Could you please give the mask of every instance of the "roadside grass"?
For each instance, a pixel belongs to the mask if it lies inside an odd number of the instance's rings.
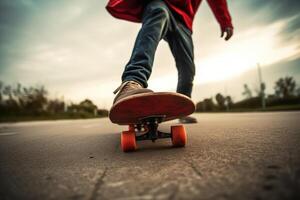
[[[99,118],[108,117],[105,115],[100,115],[96,116],[92,114],[86,113],[59,113],[61,114],[56,114],[38,115],[12,115],[0,116],[0,123],[3,122],[12,122],[31,121],[38,121],[53,120],[72,119],[88,119]]]
[[[266,109],[258,108],[239,108],[229,109],[228,111],[224,110],[206,111],[203,113],[209,113],[232,112],[267,112],[284,111],[300,111],[300,104],[295,104],[297,105],[287,105],[271,106],[264,108]]]
[[[39,121],[52,120],[73,119],[84,119],[103,118],[108,116],[106,115],[100,115],[96,116],[92,114],[88,113],[60,113],[58,114],[54,114],[32,115],[5,115],[7,116],[0,115],[0,123],[3,122],[12,122],[33,121]],[[266,107],[266,109],[258,108],[251,109],[247,108],[238,108],[227,110],[229,111],[220,110],[201,112],[197,112],[200,113],[216,113],[233,112],[231,113],[238,112],[266,112],[287,111],[300,111],[300,104],[295,104],[297,105],[282,105],[276,106]]]

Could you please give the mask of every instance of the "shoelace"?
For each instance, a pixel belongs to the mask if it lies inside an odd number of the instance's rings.
[[[127,81],[123,83],[112,93],[116,94],[124,88],[125,90],[126,88],[127,87],[131,84],[135,86],[138,86],[139,84],[133,81]]]

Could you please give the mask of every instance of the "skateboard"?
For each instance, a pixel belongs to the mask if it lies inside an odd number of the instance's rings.
[[[165,133],[158,130],[159,123],[175,119],[192,114],[195,110],[195,105],[189,97],[178,93],[166,92],[152,92],[150,93],[136,94],[122,99],[112,107],[109,113],[109,117],[112,123],[123,125],[128,125],[129,129],[121,133],[121,147],[124,152],[133,151],[137,149],[136,141],[147,140],[154,142],[158,139],[166,138],[170,138],[174,147],[184,147],[187,140],[186,132],[183,125],[172,125],[170,133]]]

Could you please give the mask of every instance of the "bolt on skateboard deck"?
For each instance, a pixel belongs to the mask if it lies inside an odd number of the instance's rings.
[[[181,147],[185,146],[187,140],[184,125],[177,125],[171,126],[171,130],[170,133],[165,133],[158,130],[158,127],[160,123],[189,115],[195,111],[195,105],[189,97],[178,93],[166,92],[152,92],[150,93],[136,94],[122,99],[112,107],[109,113],[109,117],[112,122],[113,123],[121,125],[129,125],[129,129],[127,131],[123,131],[121,135],[121,147],[124,152],[136,150],[137,146],[136,141],[147,140],[155,141],[158,139],[167,138],[171,138],[173,146],[177,147]]]

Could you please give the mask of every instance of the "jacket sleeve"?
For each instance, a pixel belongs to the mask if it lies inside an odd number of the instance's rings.
[[[226,0],[207,0],[207,1],[215,16],[220,25],[222,30],[223,30],[227,27],[229,27],[233,28],[233,27],[230,14],[228,8]]]

